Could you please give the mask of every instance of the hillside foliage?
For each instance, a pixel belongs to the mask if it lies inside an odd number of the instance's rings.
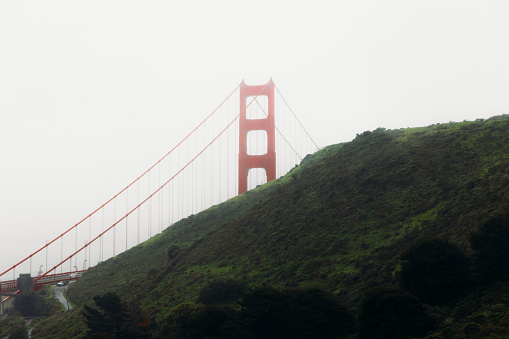
[[[380,300],[415,307],[416,312],[428,312],[430,321],[423,323],[418,335],[428,334],[475,336],[493,333],[503,336],[509,329],[509,324],[504,317],[509,314],[509,288],[506,284],[507,271],[485,278],[488,266],[482,264],[493,255],[485,249],[491,238],[481,226],[509,214],[509,118],[502,116],[486,120],[432,125],[427,127],[392,130],[378,129],[361,133],[351,142],[329,146],[305,158],[302,163],[285,176],[168,227],[162,234],[90,269],[67,293],[78,307],[89,304],[94,296],[114,291],[125,303],[138,300],[160,332],[184,330],[171,315],[200,314],[228,318],[231,313],[243,308],[242,302],[226,302],[234,308],[216,313],[202,313],[214,306],[196,302],[213,281],[234,281],[251,290],[259,286],[270,286],[264,291],[292,291],[313,284],[319,285],[321,291],[329,291],[351,314],[358,314],[369,304]],[[426,266],[424,286],[410,283],[417,273],[411,271],[408,263],[413,261]],[[434,246],[418,249],[428,239],[438,239]],[[425,295],[422,291],[431,286],[435,289],[433,295]],[[421,303],[434,304],[434,311],[426,310]],[[86,335],[82,329],[73,333],[77,337]],[[290,307],[283,302],[278,307]],[[499,252],[506,255],[501,245]],[[462,284],[453,283],[461,278]]]

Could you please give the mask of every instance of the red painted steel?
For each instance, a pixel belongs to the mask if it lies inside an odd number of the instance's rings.
[[[240,85],[240,107],[239,130],[239,195],[247,191],[247,182],[249,170],[253,168],[261,168],[265,169],[268,182],[276,178],[276,163],[275,140],[274,93],[274,84],[272,79],[265,85],[250,86],[246,85],[243,81]],[[268,107],[267,118],[261,119],[247,119],[246,114],[246,105],[247,97],[252,96],[256,97],[261,95],[267,96],[268,102]],[[247,139],[248,131],[261,130],[266,131],[267,135],[267,152],[262,155],[248,155],[247,150]]]

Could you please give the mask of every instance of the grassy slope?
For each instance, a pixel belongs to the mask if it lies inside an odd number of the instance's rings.
[[[335,292],[349,307],[355,308],[365,289],[377,285],[395,285],[397,276],[399,253],[417,239],[431,237],[447,238],[468,251],[468,233],[490,216],[509,212],[506,202],[509,194],[509,119],[503,118],[484,121],[443,124],[422,128],[365,132],[349,143],[329,147],[305,159],[302,165],[283,178],[178,223],[159,236],[90,270],[69,292],[72,301],[79,305],[108,290],[116,290],[126,301],[138,297],[157,320],[180,302],[195,300],[200,289],[210,280],[226,278],[243,279],[253,286],[265,282],[278,286],[295,286],[307,282],[318,282]],[[180,244],[186,249],[169,263],[164,253],[172,242]]]

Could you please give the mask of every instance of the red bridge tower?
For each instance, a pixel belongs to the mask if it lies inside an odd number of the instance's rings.
[[[268,182],[276,178],[275,129],[274,103],[274,84],[272,79],[265,85],[250,86],[246,85],[243,80],[240,86],[240,109],[239,132],[239,195],[247,191],[247,182],[249,170],[253,168],[264,168],[266,173],[267,181]],[[260,96],[262,95],[267,96],[268,102],[268,108],[267,117],[262,119],[246,119],[246,101],[249,96]],[[260,155],[248,155],[247,148],[247,139],[248,131],[263,130],[267,132],[267,153]]]

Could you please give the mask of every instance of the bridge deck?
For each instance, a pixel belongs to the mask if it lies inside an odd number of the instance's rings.
[[[34,277],[34,290],[38,291],[45,285],[55,283],[61,281],[69,281],[76,280],[81,277],[86,270],[76,271],[55,274],[47,275],[40,277]],[[6,281],[0,281],[0,292],[9,292],[13,293],[18,291],[17,280],[8,280]]]

